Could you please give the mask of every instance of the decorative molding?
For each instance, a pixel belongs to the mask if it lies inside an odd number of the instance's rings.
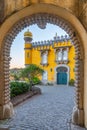
[[[69,62],[69,60],[62,60],[60,61],[56,60],[54,61],[58,64],[68,64]]]
[[[44,66],[48,66],[50,64],[46,63],[39,63]]]

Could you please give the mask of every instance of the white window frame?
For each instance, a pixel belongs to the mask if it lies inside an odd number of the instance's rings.
[[[67,61],[68,59],[68,54],[67,50],[63,50],[63,61]]]
[[[43,64],[47,64],[47,55],[48,54],[44,53],[42,55],[42,62]]]
[[[57,52],[57,61],[62,61],[62,52],[63,51],[59,50]]]
[[[48,63],[48,51],[43,51],[45,52],[41,52],[41,64],[43,65],[47,65]]]
[[[48,75],[47,71],[44,71],[42,76],[42,80],[45,81],[47,81],[48,77]],[[44,77],[45,77],[45,78],[44,79]]]

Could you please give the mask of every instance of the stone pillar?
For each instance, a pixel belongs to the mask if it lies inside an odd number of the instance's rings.
[[[84,77],[84,67],[83,58],[82,60],[81,55],[79,43],[75,44],[74,42],[75,46],[74,44],[75,48],[75,57],[76,55],[75,60],[75,88],[76,86],[75,90],[76,88],[75,99],[76,99],[75,102],[75,106],[73,110],[72,119],[72,123],[76,124],[77,125],[83,126],[84,124],[84,117],[83,102],[83,97],[84,89],[83,91],[84,87],[84,79],[83,81]]]
[[[67,62],[68,60],[69,56],[68,52],[69,54],[69,47],[67,47]]]
[[[0,119],[5,119],[9,118],[13,115],[14,111],[13,110],[13,106],[11,102],[10,101],[10,94],[9,79],[9,67],[10,59],[8,55],[8,51],[10,50],[9,47],[5,46],[4,56],[2,51],[1,55],[0,53]]]

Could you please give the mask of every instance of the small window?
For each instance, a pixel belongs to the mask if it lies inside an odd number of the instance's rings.
[[[47,80],[47,71],[44,71],[42,76],[42,80],[45,81]]]
[[[68,51],[66,50],[58,50],[56,54],[56,61],[60,62],[63,61],[67,61],[68,59]]]
[[[29,58],[29,51],[27,54],[27,58]]]
[[[44,51],[44,53],[42,53],[42,62],[41,63],[43,64],[47,64],[48,60],[47,62],[47,55]]]
[[[64,50],[63,53],[63,61],[69,60],[68,59],[68,54],[67,50]]]
[[[62,59],[62,51],[58,51],[57,54],[57,61],[61,61]]]
[[[62,52],[60,50],[58,53],[58,61],[61,61],[62,59]]]

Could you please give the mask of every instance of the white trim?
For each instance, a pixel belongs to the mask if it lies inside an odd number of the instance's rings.
[[[55,73],[54,76],[55,83],[57,84],[57,73],[56,69],[60,67],[66,67],[68,71],[67,72],[67,85],[69,85],[70,73],[70,67],[64,64],[59,64],[61,65],[56,66],[54,70]]]
[[[48,73],[49,72],[45,71],[42,73],[45,74],[46,78],[47,79],[43,78],[44,76],[42,74],[42,81],[43,83],[47,83],[48,79]]]
[[[62,55],[63,58],[63,61],[67,61],[68,59],[68,54],[67,50],[63,50],[63,55],[62,53],[63,57]]]
[[[47,64],[48,62],[48,51],[42,51],[41,54],[41,63],[43,64]]]

